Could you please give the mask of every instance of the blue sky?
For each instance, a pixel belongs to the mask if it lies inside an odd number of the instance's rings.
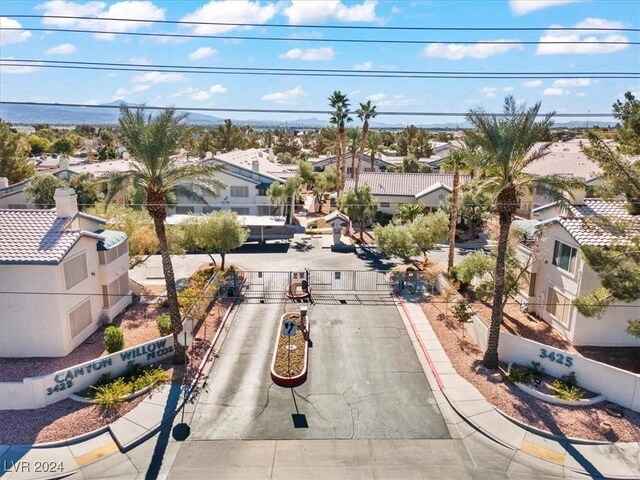
[[[522,71],[640,71],[640,46],[636,45],[482,45],[439,45],[437,41],[519,40],[528,42],[557,36],[559,40],[610,39],[626,42],[640,42],[639,32],[552,32],[548,31],[474,32],[405,32],[267,28],[269,23],[291,24],[484,27],[493,26],[526,27],[572,26],[640,28],[640,3],[636,0],[581,0],[405,1],[384,0],[330,1],[281,1],[275,2],[240,0],[209,1],[38,2],[2,0],[2,27],[53,27],[237,35],[327,38],[416,39],[435,41],[424,45],[366,44],[302,41],[234,41],[215,39],[164,40],[159,38],[87,34],[1,31],[1,58],[218,66],[335,69]],[[379,110],[464,112],[479,105],[490,111],[499,110],[506,93],[529,103],[542,100],[543,110],[562,112],[611,112],[611,104],[627,90],[640,94],[639,79],[507,80],[334,78],[216,75],[198,75],[154,72],[144,73],[15,68],[5,66],[0,69],[0,96],[3,100],[88,103],[106,103],[119,99],[162,106],[260,108],[327,109],[326,97],[338,89],[349,94],[352,104],[371,98]],[[18,14],[78,15],[163,20],[227,21],[265,24],[255,28],[120,23],[67,20],[11,18]],[[388,123],[436,123],[443,119],[407,117],[381,117],[380,121]],[[214,113],[239,119],[308,117],[313,115],[237,114]]]

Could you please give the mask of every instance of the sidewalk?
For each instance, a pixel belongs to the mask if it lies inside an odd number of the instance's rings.
[[[487,401],[474,386],[457,374],[436,336],[420,305],[414,302],[411,295],[398,296],[398,307],[420,361],[444,416],[453,438],[463,438],[477,431],[514,452],[514,458],[530,456],[536,457],[548,463],[559,478],[580,474],[595,478],[630,479],[640,478],[640,443],[611,443],[572,441],[514,423]]]

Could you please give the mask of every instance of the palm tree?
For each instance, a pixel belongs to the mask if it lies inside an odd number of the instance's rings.
[[[361,138],[361,133],[359,129],[355,128],[350,128],[346,130],[346,135],[349,140],[348,150],[351,155],[351,171],[350,176],[352,180],[354,178],[355,162],[355,156],[358,151]],[[358,164],[359,167],[359,161]]]
[[[460,149],[456,149],[451,152],[451,154],[444,159],[441,164],[441,168],[445,168],[453,171],[453,186],[451,206],[450,217],[449,244],[448,261],[448,267],[447,271],[450,276],[453,265],[454,259],[456,228],[457,224],[460,181],[460,171],[466,171],[470,168],[471,152]]]
[[[367,145],[369,152],[372,172],[375,170],[375,160],[376,156],[382,152],[383,147],[380,136],[377,133],[373,132],[369,135]]]
[[[176,287],[165,227],[167,212],[166,196],[173,194],[183,196],[190,200],[207,204],[202,197],[186,186],[194,185],[211,195],[216,195],[218,189],[225,185],[214,177],[222,168],[219,164],[205,163],[175,163],[171,156],[178,151],[184,138],[185,129],[184,120],[186,115],[176,113],[175,109],[169,108],[154,116],[146,116],[142,107],[132,110],[123,105],[120,112],[119,125],[120,142],[130,154],[133,164],[130,170],[113,174],[106,177],[101,181],[108,184],[109,188],[105,201],[107,205],[114,196],[131,182],[134,187],[142,188],[146,194],[144,205],[152,218],[159,242],[168,300],[172,331],[174,338],[174,364],[185,364],[185,347],[178,343],[177,336],[182,330]]]
[[[500,327],[504,305],[505,267],[510,227],[519,204],[519,200],[525,191],[534,189],[553,200],[567,204],[565,195],[580,182],[555,175],[537,176],[524,172],[525,167],[544,156],[548,149],[550,143],[542,143],[548,134],[554,112],[546,115],[541,121],[535,122],[540,109],[540,102],[529,108],[524,105],[517,105],[513,96],[506,96],[504,103],[504,111],[502,116],[486,114],[482,109],[470,110],[467,119],[474,125],[475,130],[466,132],[465,144],[479,152],[475,158],[476,164],[483,174],[479,184],[483,190],[492,194],[495,208],[499,222],[499,231],[497,248],[492,311],[487,348],[482,361],[485,367],[494,369],[498,367],[498,348]]]
[[[396,209],[396,215],[400,222],[400,223],[405,224],[413,222],[419,215],[423,215],[427,212],[424,206],[420,204],[411,204],[407,203],[400,206]]]
[[[357,191],[361,162],[368,140],[369,120],[377,116],[376,108],[369,99],[366,103],[360,103],[360,108],[356,112],[359,119],[363,120],[362,136],[360,146],[360,151],[356,171],[356,177],[355,188]]]
[[[340,192],[344,189],[344,185],[346,169],[346,162],[344,161],[345,143],[345,124],[353,120],[349,115],[349,101],[346,95],[339,91],[334,91],[332,95],[328,98],[330,105],[334,110],[329,122],[336,125],[338,135],[337,135],[339,147],[338,150],[337,167],[339,178],[338,186]]]
[[[225,123],[218,126],[215,135],[218,147],[223,153],[231,151],[237,148],[243,148],[245,142],[245,138],[242,129],[235,125],[233,123],[229,118],[223,122]]]

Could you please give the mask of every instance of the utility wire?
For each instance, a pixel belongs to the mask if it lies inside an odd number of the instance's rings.
[[[298,24],[264,23],[209,22],[197,21],[169,20],[158,20],[123,18],[55,15],[17,14],[9,16],[13,18],[63,19],[146,23],[216,26],[249,27],[282,28],[303,28],[349,30],[418,31],[548,31],[613,31],[640,32],[640,29],[630,28],[598,27],[434,27],[398,26],[362,26],[340,25]]]
[[[171,106],[177,110],[191,111],[249,113],[271,113],[294,114],[315,114],[332,115],[335,111],[327,110],[287,109],[226,108],[204,107]],[[25,102],[0,100],[0,105],[46,106],[53,107],[120,109],[122,105],[105,104],[93,105],[73,103]],[[470,112],[440,112],[382,111],[376,112],[378,116],[414,116],[437,117],[467,117]],[[589,112],[578,112],[576,113],[555,113],[553,117],[564,118],[588,117],[599,118],[613,118],[613,113]],[[510,117],[527,115],[525,113],[519,114],[483,112],[473,112],[473,116],[494,117]],[[132,104],[122,103],[127,106],[134,108],[138,106],[147,110],[165,110],[167,107]],[[551,113],[539,113],[538,117],[545,117]],[[348,112],[355,115],[355,111]],[[637,115],[628,115],[629,118]]]
[[[321,38],[300,37],[296,38],[288,37],[266,36],[211,35],[184,34],[160,32],[129,32],[101,30],[63,28],[49,28],[39,27],[35,28],[17,27],[0,27],[0,31],[23,31],[46,32],[77,33],[112,35],[121,35],[147,37],[188,38],[231,40],[274,41],[299,42],[346,43],[381,44],[417,44],[421,45],[435,43],[448,45],[449,44],[476,45],[480,44],[497,45],[603,45],[640,45],[640,42],[599,40],[589,41],[538,41],[502,40],[490,41],[484,40],[474,41],[422,40],[361,39]]]
[[[47,68],[56,68],[90,70],[101,70],[147,72],[210,74],[254,75],[277,76],[331,76],[377,78],[424,78],[475,79],[535,79],[542,78],[565,79],[580,78],[603,79],[633,79],[640,78],[640,72],[508,72],[452,71],[402,71],[380,70],[357,71],[345,69],[311,69],[289,68],[238,67],[218,66],[199,66],[160,64],[153,65],[134,63],[46,60],[42,59],[0,59],[0,66],[25,66]]]

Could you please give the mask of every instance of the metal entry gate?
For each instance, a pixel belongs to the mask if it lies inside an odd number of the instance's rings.
[[[388,292],[391,286],[385,272],[362,270],[309,270],[309,283],[314,291],[355,291],[370,292],[381,291]]]

